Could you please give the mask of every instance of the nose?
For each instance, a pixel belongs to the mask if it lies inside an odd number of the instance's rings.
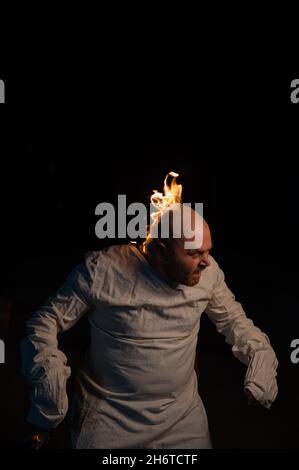
[[[207,253],[205,254],[204,254],[200,262],[200,266],[202,266],[206,267],[210,265],[209,254]]]

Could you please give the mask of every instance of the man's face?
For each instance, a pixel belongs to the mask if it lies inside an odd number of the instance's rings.
[[[206,267],[210,265],[209,257],[209,253],[212,248],[212,244],[210,230],[206,224],[203,231],[203,240],[201,246],[197,249],[188,249],[184,248],[184,239],[175,239],[171,241],[171,245],[166,250],[166,259],[164,267],[166,275],[173,281],[190,286],[194,286],[200,281],[201,273]]]

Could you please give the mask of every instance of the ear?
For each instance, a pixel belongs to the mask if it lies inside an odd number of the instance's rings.
[[[163,257],[165,256],[166,247],[165,243],[164,243],[160,241],[159,241],[157,245],[157,250],[159,254]]]

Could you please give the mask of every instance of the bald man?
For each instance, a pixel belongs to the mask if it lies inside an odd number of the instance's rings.
[[[191,210],[191,222],[199,237],[186,237],[183,232],[179,238],[174,238],[172,229],[169,238],[148,238],[140,247],[132,244],[112,246],[108,249],[87,254],[84,263],[74,269],[63,286],[28,322],[28,335],[22,344],[23,369],[33,387],[32,402],[28,418],[29,422],[47,429],[55,428],[65,417],[68,407],[66,384],[70,371],[64,353],[58,349],[57,334],[70,329],[84,314],[88,314],[91,332],[91,340],[82,369],[78,373],[72,415],[72,448],[125,449],[141,448],[156,449],[200,449],[212,447],[205,409],[198,392],[197,377],[194,367],[201,314],[205,312],[232,347],[232,353],[248,367],[243,386],[248,396],[269,409],[277,394],[276,374],[277,360],[267,336],[246,317],[243,309],[225,283],[223,272],[210,254],[212,242],[208,223]],[[200,240],[200,244],[187,245],[187,240]]]

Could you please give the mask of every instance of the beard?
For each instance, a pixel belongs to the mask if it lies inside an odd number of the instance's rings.
[[[194,273],[185,278],[185,280],[184,284],[188,285],[186,286],[191,286],[191,287],[197,284],[198,284],[199,281],[201,276],[201,271],[199,271],[199,274],[196,274]]]
[[[167,276],[172,281],[178,284],[181,284],[192,287],[196,285],[199,281],[201,276],[201,274],[204,268],[198,268],[192,272],[186,272],[181,266],[173,265],[168,265],[166,270]]]

